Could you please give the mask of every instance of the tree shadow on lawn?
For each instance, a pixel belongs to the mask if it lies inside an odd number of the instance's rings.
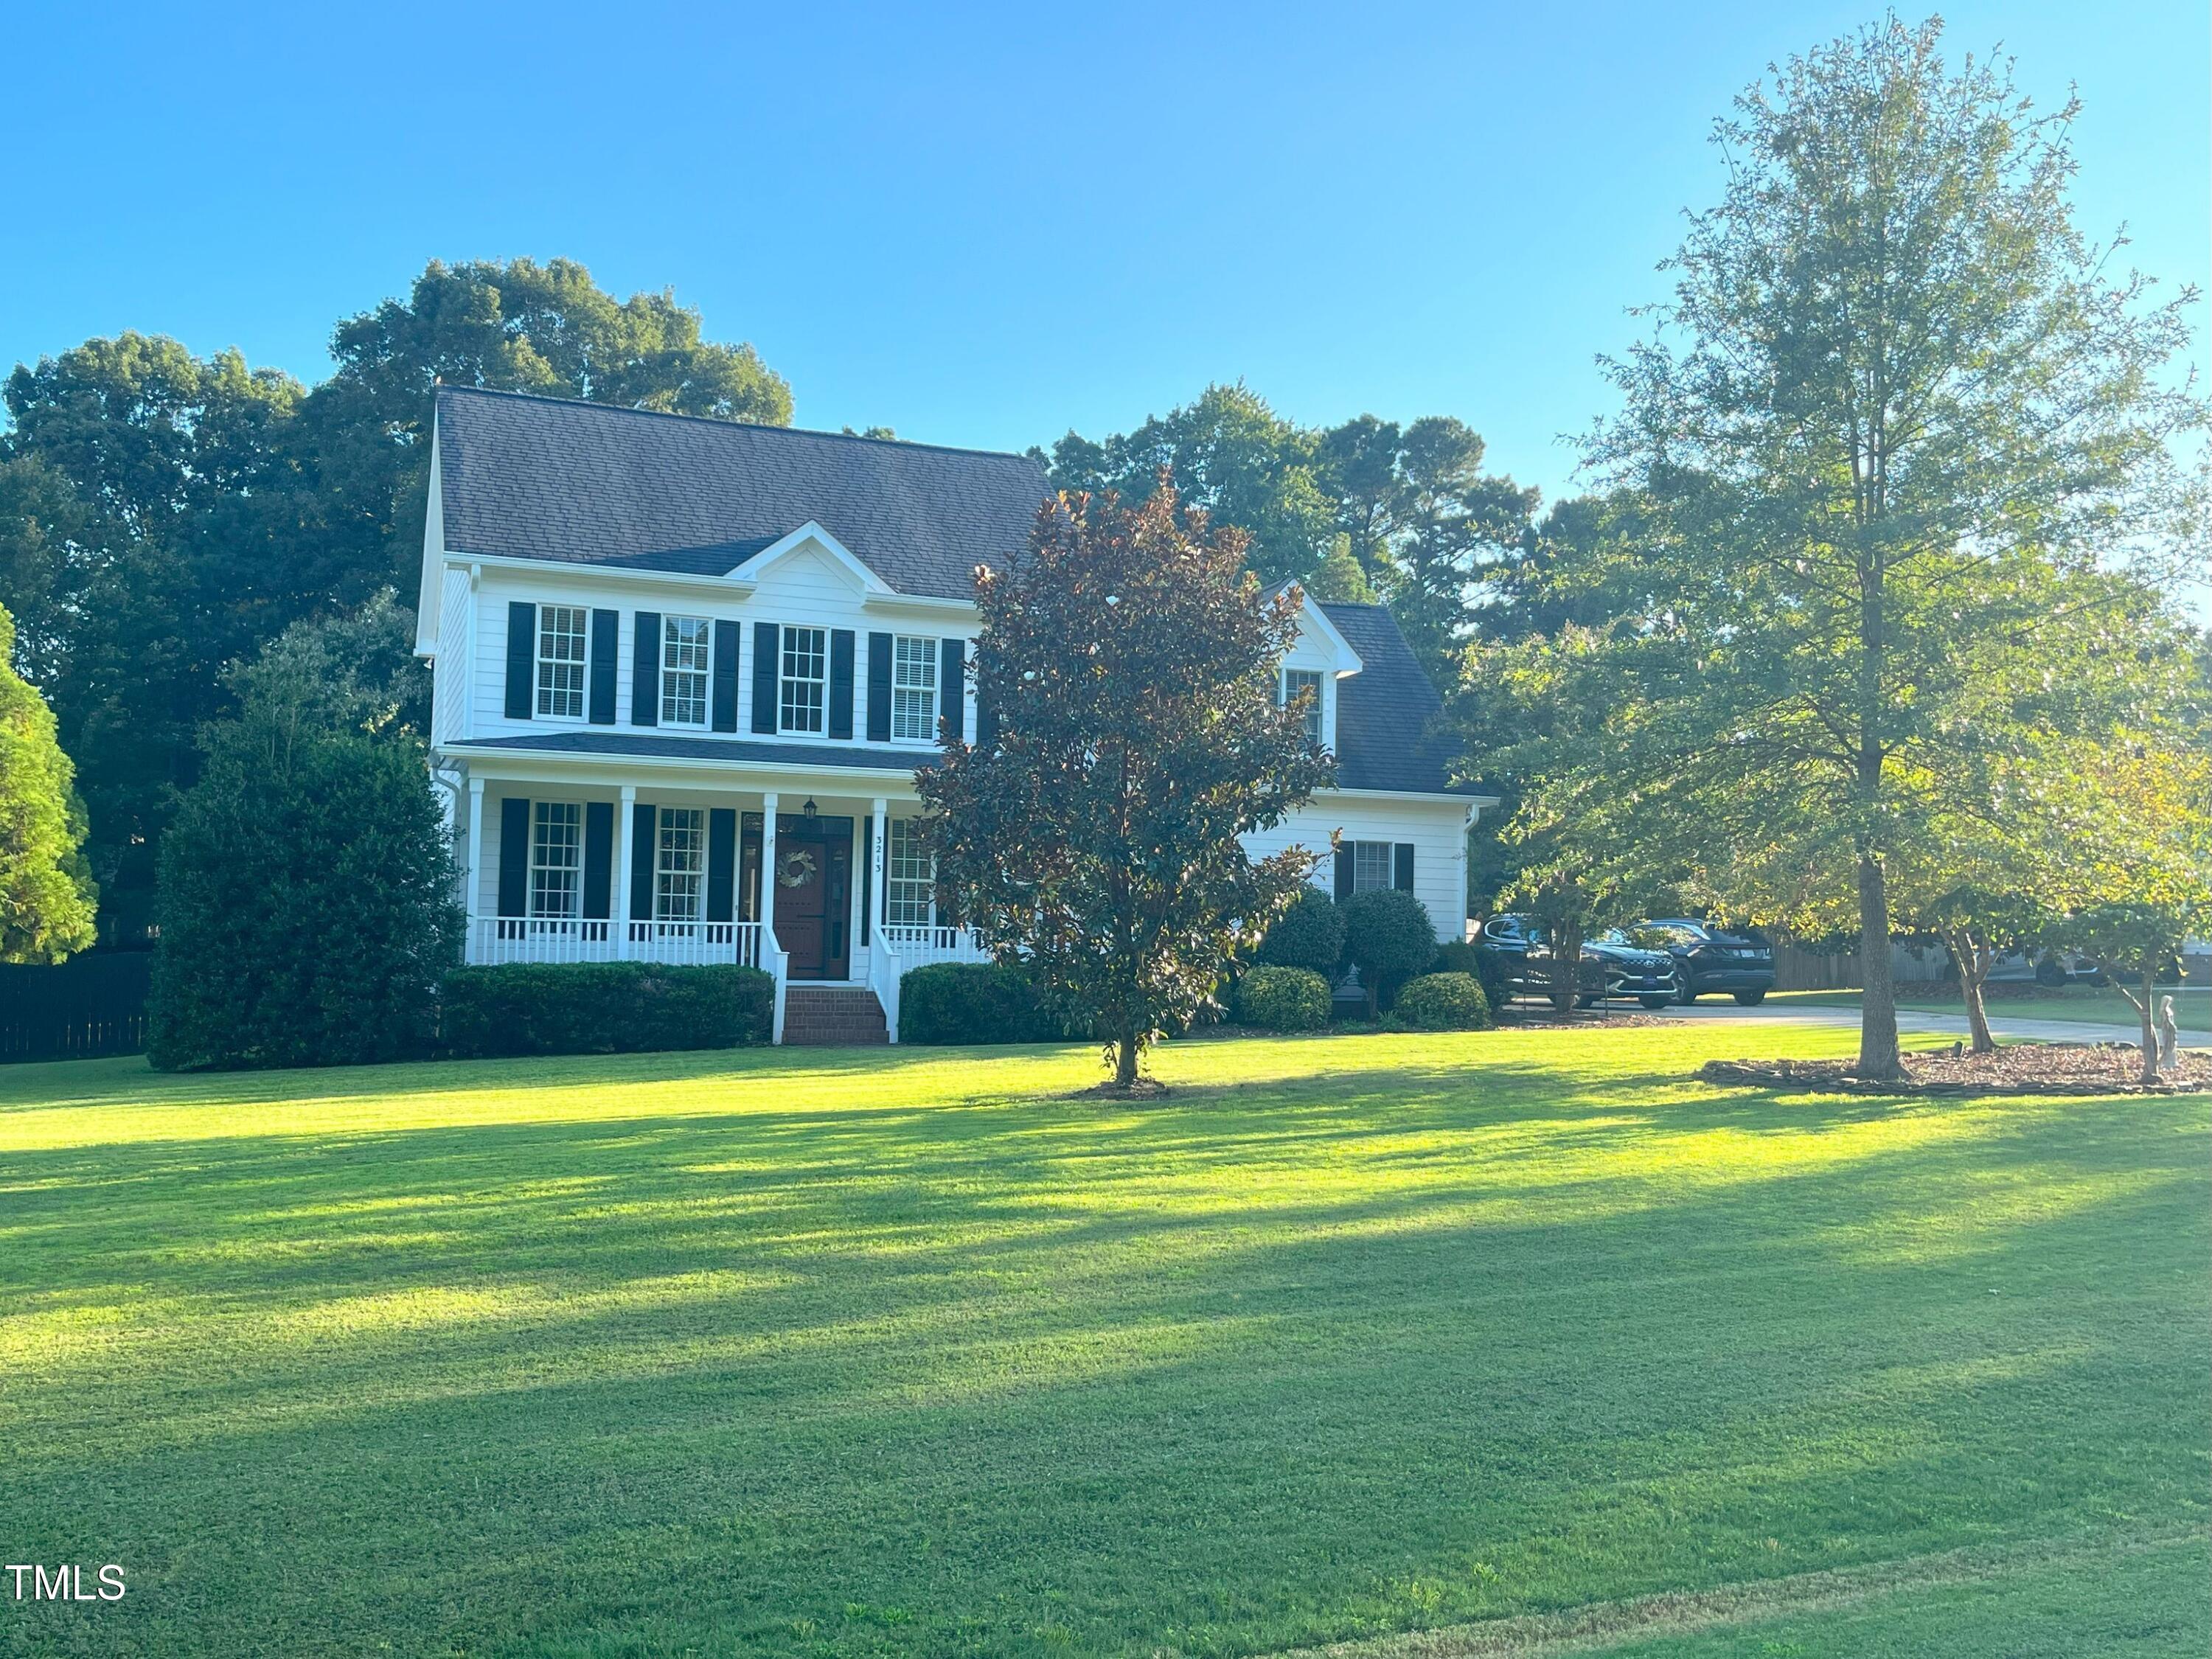
[[[1053,1161],[994,1134],[942,1150],[945,1167],[864,1198],[836,1184],[841,1161],[783,1157],[744,1210],[700,1218],[701,1161],[759,1137],[759,1118],[639,1141],[599,1182],[599,1206],[550,1213],[527,1191],[483,1199],[433,1245],[376,1241],[270,1281],[192,1261],[186,1212],[137,1265],[154,1296],[214,1296],[193,1328],[18,1370],[9,1382],[24,1451],[0,1479],[33,1555],[94,1536],[144,1566],[106,1650],[217,1649],[241,1632],[301,1652],[381,1626],[459,1646],[603,1627],[677,1605],[702,1642],[865,1644],[867,1607],[903,1609],[902,1646],[1017,1648],[1048,1624],[1088,1644],[1273,1645],[1710,1583],[2185,1510],[2200,1466],[2202,1370],[2184,1282],[2143,1241],[2185,1237],[2201,1266],[2203,1176],[2168,1138],[2100,1144],[2112,1192],[1977,1223],[1978,1178],[2032,1176],[2037,1149],[2009,1135],[1936,1143],[1791,1175],[1589,1205],[1588,1182],[1540,1186],[1519,1214],[1486,1218],[1455,1190],[1297,1198],[1255,1218],[1249,1206],[1037,1218],[982,1178],[1050,1185]],[[522,1316],[255,1331],[252,1320],[325,1305],[337,1287],[477,1282],[547,1291]],[[556,1183],[605,1162],[605,1135],[525,1136],[503,1126],[493,1138]],[[479,1129],[382,1136],[351,1170],[428,1174]],[[1869,1249],[1949,1207],[1975,1248],[1970,1261]],[[329,1191],[255,1142],[253,1190],[287,1216]],[[675,1284],[672,1296],[596,1307],[581,1292]],[[77,1229],[34,1254],[106,1254]],[[196,1193],[178,1189],[144,1206],[190,1212]],[[207,1218],[219,1243],[252,1213]],[[875,1121],[896,1150],[921,1131]]]
[[[497,1235],[591,1216],[594,1258],[636,1230],[665,1235],[672,1206],[750,1216],[778,1210],[852,1237],[843,1198],[911,1210],[909,1229],[986,1216],[1034,1226],[1050,1211],[1079,1212],[1102,1192],[1136,1197],[1124,1229],[1158,1227],[1167,1199],[1219,1184],[1214,1210],[1240,1211],[1268,1180],[1340,1181],[1348,1169],[1427,1182],[1421,1191],[1352,1200],[1350,1212],[1378,1218],[1394,1206],[1458,1201],[1505,1181],[1528,1203],[1649,1181],[1655,1173],[1593,1161],[1720,1131],[1797,1140],[1850,1135],[1870,1124],[1925,1126],[1911,1158],[1954,1131],[1985,1158],[1988,1143],[2013,1139],[2039,1165],[2106,1136],[2134,1148],[2151,1118],[2191,1133],[2203,1115],[2185,1098],[2087,1116],[2074,1103],[2039,1100],[1988,1108],[1683,1086],[1656,1104],[1621,1099],[1638,1080],[1563,1097],[1548,1067],[1498,1065],[1476,1079],[1429,1067],[1361,1074],[1358,1090],[1277,1091],[1232,1115],[1205,1103],[1104,1116],[1054,1102],[996,1102],[848,1111],[778,1107],[384,1130],[319,1129],[308,1117],[293,1132],[0,1153],[0,1181],[18,1262],[44,1255],[42,1288],[58,1290],[70,1279],[62,1262],[112,1261],[161,1278],[163,1261],[189,1261],[195,1237],[237,1235],[240,1243],[299,1252],[298,1278],[342,1275],[348,1233],[366,1240],[362,1277],[392,1272],[388,1240],[404,1234],[446,1240],[434,1270],[482,1262]],[[1796,1179],[1796,1171],[1745,1164],[1736,1179]],[[241,1282],[265,1276],[271,1264],[242,1256],[235,1269]],[[2033,1139],[2057,1124],[2066,1130],[2064,1147]]]

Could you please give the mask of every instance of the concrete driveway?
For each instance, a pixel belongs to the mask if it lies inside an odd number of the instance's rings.
[[[1749,1009],[1731,1005],[1677,1005],[1653,1017],[1687,1021],[1791,1023],[1858,1027],[1859,1013],[1852,1008],[1778,1000]],[[1992,1011],[1989,1020],[1992,1034],[1997,1037],[2080,1043],[2120,1042],[2136,1047],[2140,1031],[2132,1024],[2014,1018]],[[1966,1015],[1899,1008],[1897,1018],[1900,1034],[1930,1034],[1965,1038],[1970,1034]],[[2184,1032],[2184,1048],[2205,1046],[2202,1034]]]

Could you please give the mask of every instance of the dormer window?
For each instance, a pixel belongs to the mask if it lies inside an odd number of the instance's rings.
[[[1320,671],[1285,669],[1282,672],[1279,706],[1289,707],[1296,703],[1301,696],[1310,694],[1304,717],[1306,739],[1316,749],[1323,746],[1324,736],[1322,701],[1324,676]]]
[[[586,713],[587,611],[582,606],[539,605],[536,672],[536,713],[540,717],[581,720]]]
[[[936,700],[939,654],[938,641],[928,637],[898,635],[894,638],[892,699],[892,735],[895,739],[929,741],[935,736]]]
[[[822,628],[786,627],[781,630],[781,647],[778,728],[781,732],[818,734],[823,732],[827,692],[827,630]]]
[[[703,617],[665,616],[663,622],[659,724],[704,727],[708,724],[712,627],[709,619]]]

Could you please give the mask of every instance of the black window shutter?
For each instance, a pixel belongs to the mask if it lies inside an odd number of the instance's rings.
[[[1411,843],[1396,843],[1394,848],[1393,885],[1396,890],[1412,892],[1414,885],[1414,845]]]
[[[631,872],[630,919],[651,921],[653,914],[653,878],[655,851],[656,808],[640,802],[633,805],[630,855]]]
[[[527,915],[530,803],[527,799],[507,797],[501,799],[497,911],[501,917],[520,917]]]
[[[890,634],[872,632],[869,636],[866,690],[866,740],[872,743],[888,743],[891,735],[892,677],[893,642]]]
[[[712,730],[732,733],[738,730],[738,714],[740,631],[737,622],[723,620],[714,622],[712,660]]]
[[[998,727],[997,713],[994,703],[979,678],[976,693],[975,745],[984,750],[995,746]]]
[[[726,922],[732,921],[737,823],[735,809],[710,809],[706,894],[706,920],[710,922]]]
[[[592,920],[606,920],[611,916],[611,870],[614,805],[609,802],[586,802],[584,813],[582,917]]]
[[[657,726],[658,716],[662,620],[660,613],[641,611],[635,615],[631,724],[640,726]]]
[[[1353,842],[1340,840],[1334,856],[1334,896],[1340,901],[1346,900],[1353,895],[1355,860]]]
[[[778,691],[780,647],[778,625],[772,623],[756,623],[754,632],[751,728],[756,733],[775,733],[778,726]]]
[[[948,740],[964,741],[966,737],[963,641],[955,637],[942,641],[939,695],[942,728]]]
[[[532,602],[513,601],[509,606],[505,700],[506,718],[525,720],[532,718],[533,705],[533,681],[537,608]]]
[[[617,611],[593,609],[591,613],[588,716],[589,724],[614,725],[616,714],[619,616]]]
[[[864,846],[860,875],[860,923],[857,942],[864,947],[870,943],[872,897],[872,868],[875,854],[876,836],[874,819],[871,817],[862,820],[862,838]]]
[[[833,739],[851,739],[854,734],[853,719],[854,682],[855,635],[852,630],[831,629],[829,671],[827,735]]]

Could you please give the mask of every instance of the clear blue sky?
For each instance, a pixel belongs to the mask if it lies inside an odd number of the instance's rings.
[[[1557,441],[1607,404],[1592,356],[1634,337],[1623,308],[1662,291],[1653,265],[1678,241],[1680,210],[1717,193],[1710,122],[1765,64],[1876,15],[1868,4],[1012,7],[434,6],[20,7],[8,21],[8,234],[0,263],[0,364],[133,326],[320,378],[331,322],[402,289],[428,257],[573,256],[617,292],[670,285],[720,338],[749,338],[793,384],[802,425],[890,424],[911,439],[1002,447],[1125,428],[1218,380],[1241,377],[1300,421],[1452,412],[1487,434],[1492,465],[1558,494],[1572,463]],[[2027,1],[1948,11],[1954,50],[2006,46],[2041,102],[2081,91],[2080,210],[2093,232],[2130,225],[2137,264],[2176,283],[2207,275],[2211,32],[2203,0],[2114,7]]]

